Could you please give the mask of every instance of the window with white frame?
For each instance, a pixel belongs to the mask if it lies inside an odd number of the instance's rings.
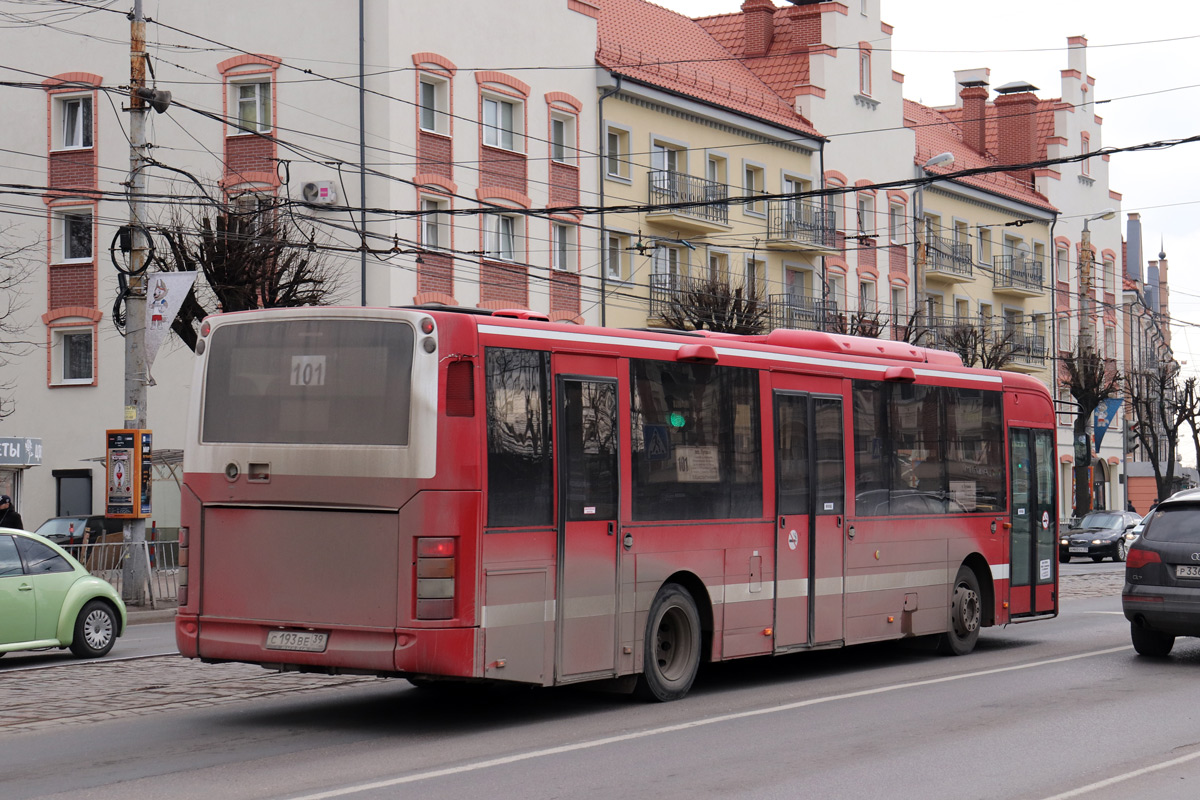
[[[1056,248],[1056,271],[1058,276],[1058,280],[1065,282],[1070,282],[1069,271],[1071,266],[1069,262],[1069,251],[1065,248]]]
[[[845,194],[840,192],[829,195],[825,200],[827,208],[833,212],[833,223],[835,231],[845,231]],[[829,188],[840,188],[840,184],[830,183]]]
[[[1114,359],[1117,357],[1116,336],[1115,330],[1111,327],[1106,327],[1104,336],[1105,346],[1105,354],[1107,358]]]
[[[64,149],[84,149],[93,147],[92,97],[63,97],[56,101],[61,118],[61,140],[58,145]]]
[[[1102,285],[1103,291],[1116,294],[1116,281],[1115,264],[1113,259],[1105,258],[1103,262],[1102,277]]]
[[[629,272],[628,266],[630,258],[629,248],[630,244],[630,237],[625,234],[610,232],[605,235],[607,239],[606,248],[606,275],[609,280],[622,280]]]
[[[834,303],[839,308],[845,308],[845,280],[844,276],[838,275],[830,275],[828,279],[829,295],[828,300]]]
[[[867,313],[874,313],[877,309],[876,284],[871,281],[862,281],[859,285],[858,307],[860,312]]]
[[[893,286],[891,289],[891,310],[894,319],[904,321],[907,317],[907,291],[905,287],[899,286]]]
[[[519,222],[518,218],[512,215],[498,214],[488,214],[483,217],[484,229],[484,244],[485,256],[489,258],[510,261],[515,260],[517,250],[516,243]]]
[[[992,242],[992,237],[990,229],[982,227],[979,230],[979,257],[981,262],[985,264],[991,264],[993,255]]]
[[[622,128],[609,126],[606,131],[605,154],[605,166],[608,177],[627,181],[630,177],[629,152],[629,130]]]
[[[801,301],[811,299],[813,283],[811,270],[789,269],[786,274],[787,294],[793,305],[797,305]]]
[[[430,75],[422,75],[419,81],[419,123],[420,129],[444,135],[449,135],[449,81],[442,78]]]
[[[889,205],[889,239],[892,244],[903,244],[905,240],[905,212],[904,205],[893,203]]]
[[[761,166],[750,164],[745,164],[743,185],[745,197],[760,197],[765,191],[765,170]],[[765,204],[760,200],[745,204],[745,212],[760,215],[765,213]]]
[[[1072,348],[1072,343],[1070,339],[1070,326],[1069,319],[1065,317],[1061,317],[1057,322],[1057,346],[1060,352],[1070,351]]]
[[[744,297],[748,300],[760,300],[766,293],[766,264],[764,260],[748,256],[746,260],[746,268],[744,290]]]
[[[550,141],[551,159],[556,162],[572,164],[576,161],[576,121],[573,115],[555,113],[551,115],[550,126]]]
[[[60,262],[77,262],[90,261],[93,256],[93,213],[91,207],[55,210],[54,221],[57,230],[56,260]]]
[[[435,250],[449,248],[449,235],[445,212],[448,207],[448,203],[445,199],[425,197],[421,201],[421,209],[423,213],[421,223],[421,244],[423,248]]]
[[[562,271],[575,271],[575,258],[576,248],[575,244],[576,226],[556,222],[551,224],[552,265],[555,270]]]
[[[860,94],[870,97],[872,88],[871,71],[871,50],[862,47],[859,54],[860,80]]]
[[[960,324],[969,322],[969,301],[965,299],[955,299],[954,304],[954,316],[955,322]]]
[[[271,78],[258,77],[252,80],[238,80],[231,83],[236,110],[235,117],[236,123],[241,132],[266,132],[272,130]]]
[[[513,100],[489,96],[484,96],[482,101],[483,111],[483,136],[485,145],[508,150],[519,150],[522,119],[522,104]]]
[[[706,167],[706,178],[711,182],[717,184],[725,184],[727,179],[727,160],[723,157],[710,154],[707,158]]]
[[[674,173],[679,173],[686,170],[685,154],[682,149],[676,145],[655,141],[651,148],[651,169],[657,172]]]
[[[1090,152],[1090,135],[1086,132],[1081,132],[1081,155],[1086,156],[1080,161],[1082,175],[1086,176],[1090,176],[1090,158],[1087,158]]]
[[[71,384],[92,383],[94,378],[94,331],[93,327],[69,328],[53,328],[51,379],[52,383],[60,385]]]
[[[717,251],[709,249],[708,254],[708,260],[709,280],[715,282],[723,282],[727,281],[729,276],[728,265],[728,253]]]
[[[857,228],[859,235],[873,236],[875,231],[874,208],[874,197],[868,193],[860,192],[857,196]]]
[[[673,280],[681,277],[682,263],[681,253],[679,248],[667,246],[658,246],[653,250],[651,267],[653,276],[666,276]]]

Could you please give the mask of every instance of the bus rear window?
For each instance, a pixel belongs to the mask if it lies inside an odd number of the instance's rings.
[[[214,330],[209,346],[204,393],[202,440],[211,443],[333,444],[401,446],[408,444],[414,331],[404,323],[326,318],[321,320],[284,320],[222,325]]]

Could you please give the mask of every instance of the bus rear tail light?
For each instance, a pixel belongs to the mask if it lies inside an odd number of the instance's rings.
[[[416,566],[416,619],[439,620],[452,619],[454,615],[455,568],[456,556],[456,540],[452,537],[423,537],[416,540],[417,557]]]
[[[190,532],[187,526],[179,528],[178,539],[178,576],[177,599],[179,606],[186,606],[188,601],[188,578],[189,546]]]
[[[1140,548],[1131,548],[1127,554],[1126,565],[1127,569],[1138,569],[1148,564],[1155,563],[1161,563],[1161,558],[1157,552]]]

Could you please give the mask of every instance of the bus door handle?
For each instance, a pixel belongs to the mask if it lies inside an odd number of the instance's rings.
[[[632,532],[626,531],[623,537],[623,545],[626,550],[630,550],[633,545],[633,537]]]
[[[855,536],[855,527],[852,525],[850,525],[847,530],[847,535],[849,539],[853,539]]]
[[[609,536],[613,536],[615,532],[615,523],[611,521],[608,522],[607,531]]]

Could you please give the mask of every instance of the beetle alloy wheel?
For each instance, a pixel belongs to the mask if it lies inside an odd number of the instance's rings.
[[[107,646],[114,635],[112,616],[102,609],[96,608],[90,612],[84,620],[83,631],[84,637],[90,647],[100,650]]]

